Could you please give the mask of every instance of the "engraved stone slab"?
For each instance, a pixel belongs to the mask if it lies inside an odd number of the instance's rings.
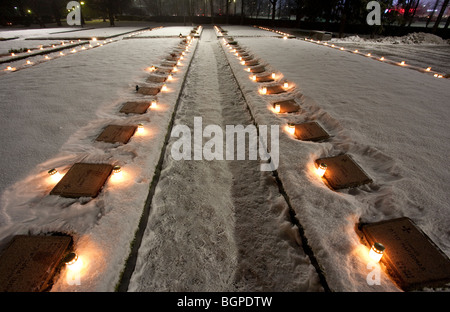
[[[168,56],[164,59],[170,62],[175,62],[179,59],[175,56],[169,55],[171,56]]]
[[[340,189],[347,188],[356,187],[360,185],[372,182],[372,181],[353,159],[347,154],[319,159],[315,160],[318,167],[321,163],[325,163],[328,168],[323,176],[329,184],[331,188],[336,189]]]
[[[156,95],[160,92],[160,88],[158,87],[140,87],[138,91],[138,93],[145,95]]]
[[[120,111],[122,113],[131,114],[129,113],[138,114],[143,114],[147,112],[147,110],[150,106],[150,102],[126,102],[122,107]]]
[[[425,287],[441,287],[450,282],[450,260],[409,218],[404,217],[396,219],[369,224],[360,225],[360,229],[370,247],[375,241],[383,244],[386,248],[383,256],[381,260],[385,265],[389,274],[399,287],[406,291],[423,289]]]
[[[265,67],[261,65],[259,66],[251,67],[250,70],[251,73],[261,73],[265,71]]]
[[[264,76],[256,76],[256,82],[272,82],[275,80],[270,76],[272,75],[266,75]]]
[[[75,198],[84,197],[96,197],[100,191],[112,171],[113,165],[108,164],[75,163],[57,184],[50,193],[52,195],[59,195],[63,197]]]
[[[297,112],[300,110],[300,106],[294,101],[296,100],[283,100],[285,101],[281,101],[273,103],[273,107],[277,106],[275,105],[280,105],[280,113],[292,113]]]
[[[318,141],[322,140],[327,139],[329,138],[329,134],[316,122],[305,122],[307,123],[296,124],[295,126],[295,130],[294,134],[297,139],[305,141]]]
[[[259,62],[256,60],[252,60],[248,61],[245,61],[245,65],[250,66],[254,66],[259,65]]]
[[[284,88],[280,85],[276,85],[272,86],[268,86],[267,89],[267,94],[277,94],[286,92]]]
[[[40,292],[48,290],[51,284],[58,267],[62,260],[72,241],[71,236],[31,236],[19,235],[14,237],[12,241],[0,256],[0,292]]]
[[[151,75],[145,80],[148,82],[158,83],[162,83],[166,81],[167,77],[163,76],[155,75]]]
[[[96,141],[101,141],[109,143],[121,143],[126,144],[134,134],[137,128],[136,126],[128,126],[112,125],[108,125],[101,133],[96,139]]]
[[[176,65],[176,62],[163,61],[161,64],[162,67],[172,67]]]
[[[170,67],[171,68],[167,68],[157,67],[156,71],[154,72],[157,74],[167,74],[172,72],[172,68]]]

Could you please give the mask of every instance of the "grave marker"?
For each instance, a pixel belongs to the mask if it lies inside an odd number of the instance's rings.
[[[321,163],[327,164],[327,169],[323,177],[325,178],[331,188],[336,190],[339,189],[355,187],[372,182],[372,181],[353,159],[347,153],[342,155],[319,159],[315,160],[318,167]]]
[[[295,126],[295,130],[294,134],[297,139],[304,141],[317,141],[324,140],[329,138],[329,134],[316,122],[305,122],[307,123],[296,124]]]
[[[420,290],[426,287],[443,287],[450,282],[450,260],[429,238],[425,233],[421,230],[407,217],[404,217],[395,219],[368,224],[363,224],[358,226],[359,233],[369,246],[377,242],[382,244],[386,247],[381,262],[385,264],[388,273],[400,288],[406,291],[415,290]]]
[[[112,171],[113,166],[109,164],[75,163],[53,189],[50,193],[50,195],[59,195],[63,197],[73,198],[86,197],[96,197],[100,191]]]
[[[147,110],[150,106],[150,102],[126,102],[122,107],[120,111],[121,113],[130,114],[130,113],[135,114],[143,114],[147,112]]]
[[[126,144],[134,134],[137,128],[136,126],[128,126],[112,125],[108,125],[101,133],[96,139],[96,141],[101,141],[109,143],[119,143]]]
[[[55,273],[69,247],[73,239],[69,236],[34,236],[18,235],[13,238],[12,241],[0,256],[0,292],[40,292],[48,290],[52,283]]]

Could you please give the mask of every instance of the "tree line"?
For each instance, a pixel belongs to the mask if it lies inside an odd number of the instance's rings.
[[[208,16],[213,24],[216,17],[225,17],[227,23],[230,17],[239,18],[242,24],[246,18],[258,19],[287,20],[302,22],[322,22],[325,26],[330,23],[351,24],[364,24],[368,12],[366,7],[369,0],[226,0],[84,0],[78,0],[82,5],[83,16],[87,19],[94,18],[101,18],[105,21],[109,19],[110,25],[114,25],[114,20],[119,16],[149,17],[176,16]],[[445,15],[449,8],[449,0],[378,0],[381,7],[383,25],[397,25],[408,28],[415,19],[421,18],[427,27],[437,28],[440,23],[446,18],[445,28],[449,27],[450,17]],[[24,24],[37,23],[44,27],[46,23],[55,22],[60,27],[67,14],[66,6],[69,0],[2,0],[0,6],[0,17],[2,24],[10,20],[19,21]]]

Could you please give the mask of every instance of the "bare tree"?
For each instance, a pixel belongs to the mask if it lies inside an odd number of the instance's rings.
[[[269,0],[272,5],[272,20],[275,20],[276,11],[276,7],[278,0]]]
[[[436,0],[435,4],[434,5],[433,9],[427,20],[426,27],[427,28],[432,19],[434,15],[434,13],[439,3],[439,0]]]
[[[449,3],[449,0],[444,0],[444,3],[443,3],[439,14],[433,28],[433,33],[437,33],[436,32],[442,19],[442,17]]]

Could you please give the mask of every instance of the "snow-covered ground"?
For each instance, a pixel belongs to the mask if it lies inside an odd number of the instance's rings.
[[[383,272],[380,286],[368,286],[366,251],[353,230],[357,220],[374,221],[403,216],[412,218],[446,254],[450,255],[449,184],[450,173],[445,164],[449,150],[449,95],[448,80],[302,40],[273,38],[274,33],[250,27],[223,26],[232,36],[279,76],[295,84],[294,94],[302,104],[302,112],[295,115],[275,115],[269,108],[271,100],[287,96],[262,96],[242,65],[215,37],[212,28],[205,30],[200,40],[196,39],[167,93],[158,95],[159,107],[143,115],[128,116],[117,113],[124,101],[143,98],[134,93],[134,86],[145,82],[148,65],[157,65],[178,45],[180,38],[168,38],[188,29],[166,27],[151,31],[155,38],[120,39],[107,45],[43,62],[18,71],[0,74],[0,140],[2,144],[0,172],[0,249],[16,234],[62,231],[74,234],[76,250],[85,261],[80,285],[68,285],[62,273],[52,291],[114,291],[128,255],[160,154],[169,121],[186,75],[186,79],[175,124],[192,125],[193,117],[203,117],[203,125],[249,124],[250,120],[244,106],[248,104],[257,124],[280,125],[280,162],[278,173],[294,210],[331,289],[337,291],[400,291]],[[322,291],[317,274],[303,250],[297,229],[289,222],[286,204],[270,174],[260,172],[256,161],[175,161],[166,153],[163,169],[152,203],[151,212],[134,274],[130,282],[129,291]],[[74,162],[81,161],[117,163],[123,167],[125,179],[119,185],[109,180],[97,198],[73,200],[47,195],[52,188],[46,171],[55,167],[64,173]],[[318,157],[335,155],[343,152],[351,154],[373,180],[373,184],[350,190],[330,191],[315,174],[313,162]],[[111,123],[136,124],[145,123],[146,134],[132,138],[127,145],[112,145],[94,141],[102,128]],[[323,143],[300,142],[283,131],[287,121],[317,120],[333,137]],[[239,91],[231,73],[235,76],[244,96]]]
[[[450,40],[445,40],[432,34],[422,33],[413,33],[399,37],[383,37],[375,39],[362,38],[356,35],[343,38],[334,38],[329,42],[353,50],[357,49],[363,53],[371,53],[375,56],[382,57],[398,62],[404,61],[408,64],[425,68],[430,67],[434,70],[446,74],[450,74]]]

